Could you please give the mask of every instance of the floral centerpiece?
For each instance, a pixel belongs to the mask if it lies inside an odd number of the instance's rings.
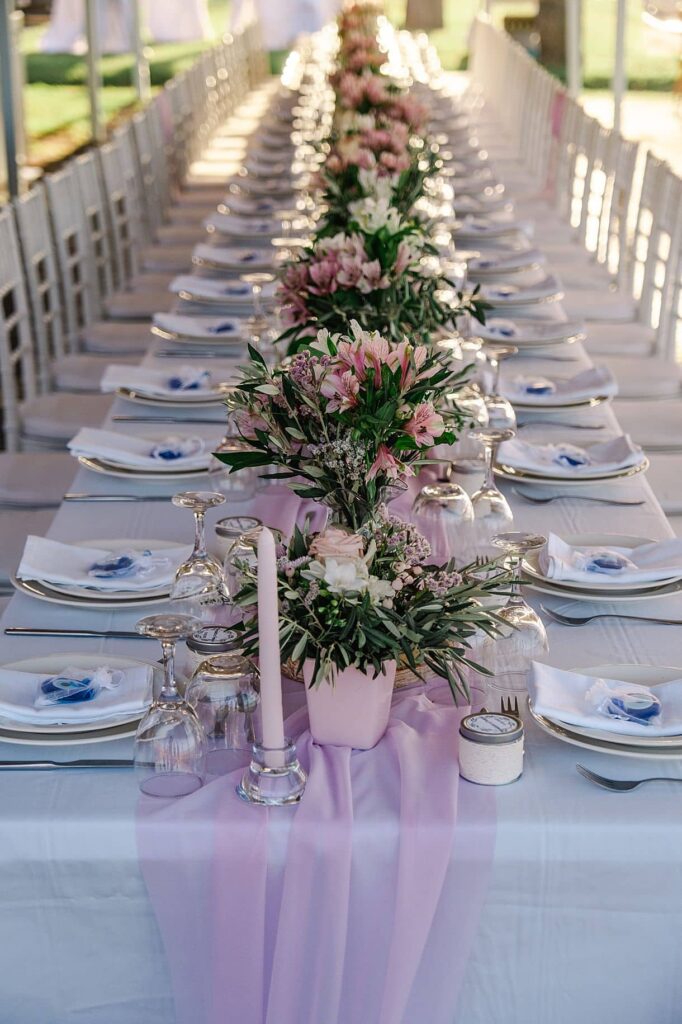
[[[472,642],[482,633],[494,637],[499,631],[495,612],[482,606],[481,599],[501,592],[509,581],[508,574],[492,566],[472,566],[457,573],[452,565],[431,565],[429,544],[412,525],[393,516],[382,506],[372,522],[354,532],[332,527],[312,536],[297,529],[289,546],[278,559],[278,583],[280,599],[280,643],[282,658],[306,679],[312,735],[320,742],[345,742],[355,746],[373,745],[386,728],[396,665],[407,666],[420,678],[434,675],[448,680],[455,700],[468,698],[467,670],[486,671],[472,659]],[[244,584],[235,598],[246,614],[242,626],[245,654],[256,655],[258,647],[258,626],[253,611],[257,595],[257,577],[251,564],[241,566]]]
[[[466,371],[452,371],[448,354],[403,340],[395,343],[376,332],[366,332],[353,320],[350,335],[330,335],[327,330],[319,330],[314,346],[295,355],[287,364],[270,370],[258,352],[251,348],[251,364],[242,370],[242,378],[232,391],[229,400],[246,451],[216,453],[234,472],[246,467],[277,466],[297,494],[326,503],[343,523],[354,529],[364,522],[394,486],[404,489],[406,479],[426,460],[429,449],[437,443],[453,443],[460,420],[455,410],[447,407],[446,394],[462,385]]]
[[[334,332],[347,332],[353,319],[366,330],[376,330],[389,339],[399,340],[407,334],[419,341],[428,342],[436,330],[452,325],[461,313],[469,313],[482,321],[484,305],[476,298],[476,291],[467,296],[456,290],[454,283],[441,273],[436,251],[416,221],[402,218],[386,195],[349,202],[348,208],[350,219],[347,229],[327,237],[322,232],[312,247],[300,253],[296,260],[285,266],[279,290],[283,322],[288,325],[279,340],[287,342],[289,355],[308,344],[318,329],[326,328]]]

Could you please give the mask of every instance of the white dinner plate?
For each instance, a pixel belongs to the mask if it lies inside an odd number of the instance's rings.
[[[594,582],[589,581],[558,580],[544,576],[539,564],[540,550],[535,550],[527,553],[524,557],[522,564],[524,575],[540,582],[549,584],[559,590],[593,592],[600,594],[625,593],[639,593],[645,590],[660,589],[670,583],[682,580],[682,573],[657,581],[647,581],[637,584],[619,581],[617,577],[604,574],[594,574]],[[584,546],[604,548],[623,547],[634,548],[655,542],[650,538],[606,533],[604,534],[585,534],[569,535],[563,538],[565,542],[573,546]]]
[[[224,392],[209,392],[202,397],[194,396],[184,393],[184,397],[177,396],[155,396],[127,387],[118,387],[115,392],[119,397],[134,403],[166,408],[171,407],[187,407],[200,408],[218,405],[224,402]]]
[[[536,248],[512,253],[504,252],[495,252],[475,256],[467,261],[467,276],[474,281],[484,281],[504,273],[514,273],[540,268],[545,262],[545,258],[541,251]]]
[[[655,587],[637,589],[621,592],[614,590],[599,591],[594,589],[571,589],[570,594],[570,602],[592,602],[596,604],[613,604],[632,602],[639,602],[676,595],[682,592],[682,580],[675,580]],[[535,592],[542,593],[557,599],[565,599],[569,597],[569,591],[562,587],[556,586],[554,581],[544,581],[534,578],[524,576],[524,585]],[[576,614],[575,608],[567,603],[556,610],[568,615]]]
[[[546,732],[567,743],[595,751],[623,756],[665,759],[679,759],[682,755],[682,735],[669,737],[639,737],[566,724],[535,712],[529,696],[528,702],[530,713],[537,724]],[[676,667],[608,664],[579,669],[580,673],[591,676],[637,683],[653,688],[658,685],[680,677],[682,669]]]
[[[85,668],[93,668],[98,664],[120,669],[144,666],[152,667],[155,684],[160,680],[161,672],[159,664],[152,663],[130,658],[95,652],[90,656],[81,652],[54,653],[50,655],[30,658],[1,665],[3,670],[20,672],[54,674],[63,671],[66,667]],[[0,715],[0,733],[7,731],[23,735],[44,736],[43,742],[61,741],[64,736],[78,735],[105,731],[122,727],[136,726],[142,716],[138,714],[114,716],[106,720],[84,721],[77,724],[46,724],[42,725],[17,721],[8,716]]]
[[[598,395],[587,398],[578,399],[571,401],[552,401],[558,397],[556,393],[542,397],[548,399],[541,404],[537,402],[531,403],[523,402],[507,394],[506,396],[516,410],[523,411],[559,411],[563,409],[595,407],[610,401],[612,396],[606,395]],[[504,388],[502,387],[500,392],[504,395]]]
[[[119,478],[141,480],[168,480],[168,481],[199,478],[208,475],[211,453],[207,452],[207,464],[203,467],[183,470],[177,469],[172,469],[173,463],[167,463],[167,468],[162,467],[154,470],[128,466],[98,457],[81,455],[77,458],[81,465],[90,470],[98,473]]]
[[[495,308],[531,305],[557,301],[563,297],[563,291],[557,278],[553,275],[547,275],[538,283],[531,285],[516,285],[512,283],[504,282],[483,284],[480,291],[481,297]]]
[[[243,348],[249,331],[244,332],[245,324],[243,318],[232,316],[227,317],[205,316],[185,316],[178,314],[165,314],[157,313],[154,317],[151,333],[165,340],[174,341],[178,340],[214,344],[218,346],[233,345],[239,348]]]
[[[574,321],[563,322],[554,320],[539,320],[520,318],[510,320],[500,317],[489,317],[486,324],[477,327],[477,333],[484,341],[500,344],[510,344],[523,348],[544,348],[560,344],[571,344],[585,339],[582,324]]]
[[[44,601],[76,607],[86,607],[93,610],[138,607],[167,602],[170,596],[170,586],[152,589],[147,592],[122,590],[104,592],[71,585],[50,583],[40,580],[31,580],[19,579],[14,573],[10,578],[14,587],[21,592]],[[79,542],[82,546],[113,551],[130,549],[133,545],[142,549],[159,550],[178,547],[177,543],[165,540],[153,540],[133,538],[121,539],[106,539],[86,540]]]
[[[496,464],[494,468],[495,475],[505,480],[530,484],[546,485],[557,484],[563,487],[578,488],[610,480],[626,479],[646,471],[649,467],[649,460],[644,456],[642,461],[634,466],[580,478],[545,475],[518,469],[503,463]]]
[[[200,244],[195,247],[193,254],[193,264],[200,267],[207,267],[220,270],[232,270],[242,273],[252,270],[272,270],[274,254],[272,248],[260,248],[212,246],[207,244]]]

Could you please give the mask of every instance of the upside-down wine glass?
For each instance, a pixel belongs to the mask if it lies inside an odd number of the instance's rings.
[[[485,400],[488,411],[488,422],[491,427],[516,429],[516,415],[512,404],[499,393],[499,387],[500,365],[502,361],[518,352],[517,347],[510,345],[486,345],[482,347],[493,374],[491,389],[485,396]]]
[[[431,545],[432,558],[438,564],[445,564],[453,557],[458,565],[466,564],[472,559],[474,513],[471,500],[463,488],[455,483],[439,482],[423,485],[413,505],[413,510],[416,524]]]
[[[482,485],[472,496],[475,524],[476,547],[479,554],[489,553],[491,537],[513,524],[513,513],[506,499],[496,486],[494,475],[494,467],[495,455],[499,444],[514,437],[515,433],[512,428],[498,429],[489,426],[474,428],[469,435],[484,446],[486,475]]]
[[[527,673],[532,659],[548,651],[547,634],[542,620],[523,598],[521,590],[521,571],[524,554],[544,546],[547,538],[534,534],[514,531],[501,533],[493,537],[491,542],[494,547],[504,552],[512,566],[513,577],[511,587],[511,595],[505,605],[496,615],[512,628],[494,642],[492,653],[493,663],[487,666],[493,670],[498,681],[497,687],[493,679],[493,686],[506,690],[525,690]]]
[[[172,502],[176,507],[188,509],[193,512],[195,521],[195,536],[193,549],[188,559],[180,565],[177,570],[171,592],[171,600],[187,602],[192,611],[206,608],[212,605],[220,605],[225,602],[227,594],[222,566],[206,549],[205,528],[205,515],[208,509],[215,507],[225,502],[225,495],[216,492],[206,491],[187,491],[173,495]]]
[[[201,622],[192,616],[169,614],[147,616],[139,621],[136,628],[141,635],[158,639],[161,644],[163,656],[163,686],[138,726],[134,747],[134,764],[141,791],[149,796],[174,797],[188,795],[201,787],[205,770],[206,742],[204,731],[195,712],[178,691],[174,666],[175,647],[178,640],[187,638],[201,626]]]

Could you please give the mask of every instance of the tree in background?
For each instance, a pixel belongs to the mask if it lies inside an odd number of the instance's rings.
[[[539,0],[539,9],[537,17],[537,27],[541,40],[541,55],[542,63],[552,71],[564,78],[565,72],[566,32],[566,0]]]

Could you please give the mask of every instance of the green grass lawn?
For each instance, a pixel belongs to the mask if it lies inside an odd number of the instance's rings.
[[[53,164],[88,142],[89,131],[85,60],[69,54],[44,54],[40,52],[40,40],[45,24],[26,27],[22,42],[27,74],[26,104],[30,164],[41,166]],[[632,84],[639,88],[669,89],[678,72],[678,56],[661,50],[658,41],[640,21],[641,0],[628,0],[628,71]],[[583,6],[585,21],[585,77],[589,87],[608,87],[612,68],[615,0],[589,0]],[[432,34],[446,68],[457,68],[465,66],[469,26],[479,7],[479,0],[444,0],[446,28]],[[134,106],[135,96],[132,86],[132,57],[128,55],[109,55],[102,59],[102,101],[106,119],[111,122]],[[149,48],[152,82],[156,87],[191,63],[203,47],[202,43],[155,46]],[[216,37],[227,28],[230,0],[208,0]],[[495,17],[500,23],[505,15],[534,13],[535,5],[529,0],[495,4]],[[398,25],[403,22],[406,0],[386,0],[387,13]]]

